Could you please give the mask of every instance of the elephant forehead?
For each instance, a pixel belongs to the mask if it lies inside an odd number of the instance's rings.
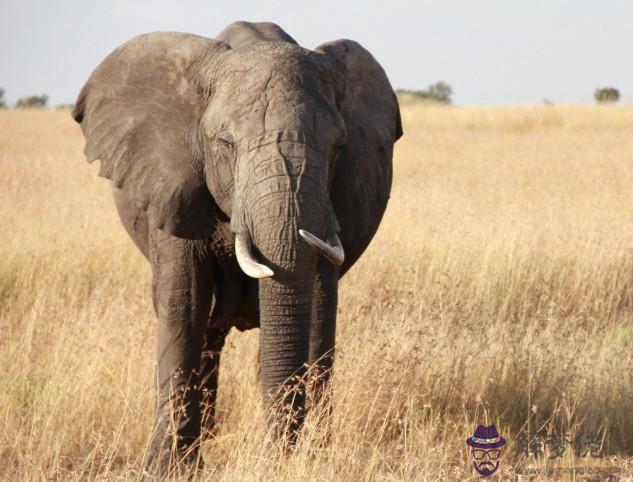
[[[301,80],[300,76],[294,77],[269,69],[244,67],[243,70],[233,72],[222,80],[215,93],[214,101],[223,116],[227,114],[234,120],[245,122],[259,122],[263,125],[265,119],[287,123],[293,121],[305,121],[307,111],[316,113],[324,109],[323,95],[319,91],[318,86],[307,87]],[[276,128],[270,125],[267,130]],[[281,124],[277,128],[283,128]]]
[[[257,138],[245,142],[246,156],[250,163],[249,170],[255,175],[271,175],[298,176],[304,174],[317,180],[321,180],[325,172],[324,163],[324,156],[321,150],[314,146],[303,132],[292,130],[269,132]]]
[[[267,65],[279,68],[285,66],[289,68],[300,66],[304,67],[317,65],[319,57],[314,56],[313,52],[297,45],[283,42],[268,42],[253,44],[245,48],[234,50],[234,54],[233,58],[244,66],[244,61],[250,65]]]
[[[297,155],[301,155],[305,157],[318,156],[322,151],[309,133],[293,129],[286,129],[267,132],[260,136],[245,141],[244,149],[249,153],[253,151],[277,153],[281,148],[284,152],[288,152]]]
[[[254,89],[273,90],[281,86],[287,89],[294,87],[298,90],[311,90],[319,87],[320,81],[324,78],[322,74],[323,64],[315,54],[307,50],[292,44],[271,42],[271,43],[256,44],[245,49],[239,49],[229,56],[225,65],[224,84],[239,85],[244,89]]]

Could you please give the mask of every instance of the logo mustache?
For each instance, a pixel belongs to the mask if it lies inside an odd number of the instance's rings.
[[[482,469],[488,466],[492,469],[496,466],[491,462],[485,461],[482,462],[480,462],[477,464],[480,469]]]

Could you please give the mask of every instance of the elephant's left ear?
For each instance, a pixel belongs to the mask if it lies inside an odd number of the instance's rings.
[[[338,104],[347,128],[347,144],[338,158],[331,194],[332,200],[341,229],[341,238],[345,247],[346,259],[343,272],[358,258],[369,242],[377,228],[387,203],[391,187],[393,144],[403,135],[399,106],[396,96],[383,69],[370,53],[358,43],[350,40],[337,40],[319,46],[316,50],[325,54],[332,60],[343,80],[344,88],[340,89]]]

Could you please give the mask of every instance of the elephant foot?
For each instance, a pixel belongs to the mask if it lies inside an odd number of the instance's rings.
[[[168,481],[191,480],[195,479],[197,473],[204,469],[204,462],[199,451],[199,444],[197,443],[187,447],[181,447],[177,449],[170,449],[170,444],[164,443],[157,447],[151,447],[149,453],[145,466],[143,479],[155,481]]]
[[[267,416],[269,428],[268,437],[269,442],[278,447],[286,454],[292,453],[295,449],[301,437],[301,433],[303,429],[303,424],[306,413],[304,409],[296,409],[285,404],[269,410],[268,417]]]
[[[171,481],[192,480],[196,479],[196,475],[205,468],[201,456],[183,458],[177,461],[170,459],[158,459],[147,465],[144,470],[142,480],[153,481]]]

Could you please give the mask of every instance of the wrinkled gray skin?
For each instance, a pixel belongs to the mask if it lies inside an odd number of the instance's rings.
[[[275,24],[238,22],[229,26],[215,40],[182,33],[154,33],[138,36],[115,50],[95,70],[80,93],[72,115],[85,132],[87,161],[101,160],[100,175],[112,180],[115,202],[126,231],[151,264],[153,276],[153,300],[158,319],[157,373],[158,397],[154,429],[149,454],[149,467],[160,472],[175,461],[195,459],[200,435],[212,430],[220,354],[228,329],[260,327],[260,356],[264,403],[274,434],[291,442],[305,415],[305,389],[298,379],[312,363],[323,376],[314,388],[318,396],[328,378],[334,354],[338,280],[364,251],[375,232],[386,207],[391,185],[393,144],[402,134],[397,100],[382,68],[364,48],[350,40],[338,40],[307,51]],[[244,275],[235,258],[235,234],[243,234],[253,243],[252,257],[275,272],[273,277],[257,280]],[[345,262],[338,267],[319,254],[297,232],[303,228],[325,241],[338,233],[345,252]],[[289,426],[280,419],[291,412]],[[298,389],[292,396],[284,395],[288,388]]]

